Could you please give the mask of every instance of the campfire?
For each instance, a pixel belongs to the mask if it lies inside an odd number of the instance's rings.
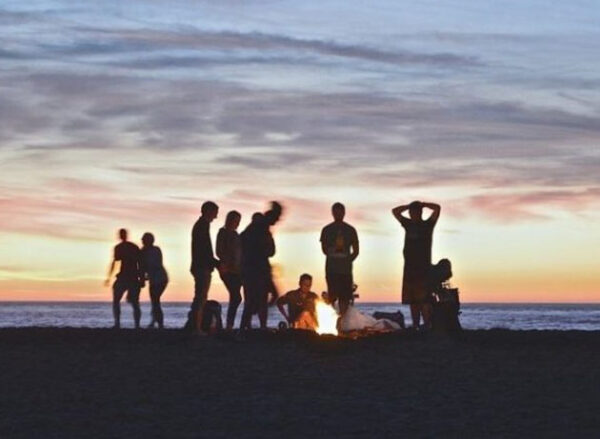
[[[337,311],[330,305],[321,300],[317,300],[315,306],[316,310],[317,322],[316,332],[321,335],[326,334],[338,335],[337,322],[339,317]]]

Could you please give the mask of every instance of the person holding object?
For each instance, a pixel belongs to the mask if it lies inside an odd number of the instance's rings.
[[[216,244],[216,252],[221,264],[219,270],[220,276],[229,293],[229,301],[227,315],[226,329],[229,331],[233,330],[236,313],[241,301],[241,288],[242,284],[241,273],[241,264],[242,252],[240,236],[237,231],[241,220],[241,214],[234,210],[227,213],[225,224],[218,232]]]
[[[409,304],[414,328],[418,328],[422,315],[424,327],[429,329],[431,325],[431,313],[432,309],[430,293],[428,289],[428,276],[431,265],[432,241],[434,227],[439,219],[441,208],[439,204],[416,201],[411,203],[393,208],[392,213],[405,230],[405,240],[403,252],[404,258],[404,266],[402,292],[402,304]],[[422,219],[423,207],[434,211],[427,220]],[[402,214],[408,210],[408,218]]]
[[[211,201],[206,201],[201,208],[201,215],[195,224],[192,230],[191,257],[192,261],[190,271],[194,278],[195,286],[193,299],[184,329],[192,330],[196,330],[199,335],[206,335],[202,328],[203,309],[207,300],[213,269],[219,266],[219,261],[214,257],[213,248],[210,235],[210,224],[218,215],[218,205]]]
[[[337,201],[332,207],[331,211],[334,221],[322,229],[320,240],[323,254],[326,255],[326,277],[329,301],[333,306],[335,301],[339,299],[339,306],[340,314],[343,316],[353,298],[353,276],[352,272],[353,264],[359,253],[359,243],[357,233],[355,228],[343,221],[345,216],[345,206]]]
[[[114,328],[120,328],[120,301],[126,291],[127,293],[127,301],[132,305],[135,327],[138,330],[140,326],[141,312],[139,301],[140,289],[144,286],[143,276],[141,270],[141,258],[140,249],[134,244],[128,241],[128,234],[126,229],[119,229],[119,235],[120,243],[114,247],[114,256],[111,263],[105,285],[108,286],[117,261],[120,261],[120,269],[113,286],[113,304]]]
[[[298,289],[290,291],[277,299],[276,303],[281,313],[292,328],[298,329],[317,330],[316,302],[318,299],[318,295],[311,291],[312,283],[312,276],[305,273],[300,276]],[[287,305],[287,312],[285,306],[285,305]]]
[[[152,329],[156,323],[159,329],[164,329],[164,320],[163,313],[160,302],[160,298],[165,290],[168,283],[168,276],[163,264],[162,252],[159,247],[154,245],[155,238],[152,233],[147,232],[142,236],[141,263],[141,270],[145,280],[149,281],[149,293],[151,301],[151,312],[152,316],[151,321],[148,327]]]

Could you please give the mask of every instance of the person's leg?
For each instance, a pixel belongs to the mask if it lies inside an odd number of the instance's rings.
[[[185,330],[193,331],[196,327],[196,320],[197,312],[199,304],[200,291],[201,275],[194,274],[194,296],[192,302],[190,306],[190,310],[188,313],[188,318],[184,327]]]
[[[411,303],[410,305],[411,319],[412,317],[413,326],[416,330],[419,327],[421,310],[421,305],[417,303]]]
[[[159,283],[150,283],[150,294],[152,310],[152,321],[150,325],[152,328],[156,322],[159,328],[163,329],[163,313],[161,307],[160,301],[160,297],[164,291],[166,287],[166,283],[163,282]]]
[[[201,277],[200,285],[196,284],[198,297],[198,308],[196,314],[196,329],[199,334],[203,334],[202,328],[202,324],[204,307],[206,303],[210,286],[211,280],[211,272],[206,269]]]
[[[338,298],[338,294],[337,287],[335,280],[335,275],[331,274],[327,274],[326,276],[327,288],[327,301],[330,305],[334,307],[335,303]]]
[[[342,316],[345,314],[349,307],[353,297],[353,279],[352,275],[340,274],[336,276],[336,280],[335,282],[338,295],[340,314]]]
[[[251,308],[252,310],[251,298],[251,294],[250,287],[246,281],[243,285],[244,301],[244,305],[240,325],[240,329],[243,330],[247,329],[251,329],[251,323],[252,315]]]
[[[268,307],[268,300],[269,294],[270,280],[266,276],[260,280],[258,295],[259,300],[258,307],[258,311],[260,326],[261,329],[267,329]]]
[[[270,266],[270,269],[268,281],[268,294],[270,295],[270,299],[268,299],[268,304],[269,306],[273,306],[276,302],[279,296],[279,292],[277,287],[275,284],[273,277],[272,269]]]
[[[141,315],[141,311],[139,302],[140,288],[139,284],[136,282],[132,282],[129,286],[128,290],[127,297],[128,302],[132,305],[133,310],[134,324],[136,329],[140,328]]]
[[[112,303],[114,322],[114,328],[120,328],[120,301],[125,291],[125,289],[122,282],[117,279],[113,285],[113,303]]]
[[[227,313],[227,319],[226,326],[227,330],[232,330],[234,326],[235,319],[237,310],[241,302],[241,295],[240,291],[241,287],[241,280],[239,275],[230,273],[229,274],[225,274],[222,278],[225,285],[228,291],[229,295],[229,301]]]
[[[424,305],[423,303],[421,310],[423,318],[424,326],[425,328],[430,329],[431,329],[432,321],[432,304],[430,303],[425,303]]]
[[[156,320],[160,329],[164,329],[164,316],[161,305],[160,299],[166,288],[167,284],[167,282],[163,282],[159,287],[157,292],[156,307]]]
[[[156,294],[157,284],[151,281],[149,283],[149,294],[151,305],[151,320],[148,326],[148,328],[153,328],[155,323],[157,322],[156,317],[156,301],[155,296]]]

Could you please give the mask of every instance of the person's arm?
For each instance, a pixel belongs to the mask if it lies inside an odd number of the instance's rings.
[[[326,241],[325,232],[325,228],[323,228],[321,234],[320,241],[321,243],[321,247],[323,254],[327,256],[328,255],[328,251]]]
[[[113,256],[107,275],[107,277],[104,283],[105,287],[110,285],[111,278],[115,268],[117,259],[118,260],[120,260],[120,255],[118,254],[117,247],[115,247],[113,251]]]
[[[228,252],[226,238],[225,233],[222,229],[218,232],[217,236],[216,245],[216,253],[217,257],[221,260],[226,260],[227,258],[227,254]]]
[[[196,272],[198,268],[198,239],[199,241],[198,234],[198,227],[196,223],[192,229],[191,238],[191,266],[190,271],[192,275],[196,275]]]
[[[285,308],[285,306],[287,303],[287,295],[286,295],[279,297],[276,302],[278,308],[280,312],[284,317],[288,323],[291,323],[290,318]]]
[[[433,203],[424,202],[423,201],[422,206],[432,210],[433,212],[429,219],[426,221],[436,224],[439,218],[441,210],[441,206],[439,204]]]
[[[143,258],[141,250],[138,249],[137,254],[138,279],[141,287],[142,289],[145,285],[145,267],[143,262]]]
[[[266,247],[265,247],[268,258],[274,256],[276,251],[275,244],[272,234],[267,229],[266,240]]]
[[[229,245],[231,243],[227,236],[225,231],[222,228],[218,233],[217,237],[216,246],[216,254],[219,261],[217,264],[217,268],[223,272],[227,269],[230,263],[232,250]]]
[[[351,251],[350,255],[351,261],[355,260],[359,254],[359,242],[357,233],[355,229],[353,229],[353,237],[351,245]]]
[[[140,250],[139,267],[140,273],[140,279],[144,280],[148,278],[148,268],[146,264],[146,261],[144,253]]]
[[[408,219],[401,214],[409,209],[409,205],[407,203],[406,205],[402,205],[392,209],[392,214],[400,223],[401,221]]]
[[[104,283],[105,286],[109,286],[110,284],[111,279],[116,263],[115,259],[113,258],[109,267],[107,277]]]

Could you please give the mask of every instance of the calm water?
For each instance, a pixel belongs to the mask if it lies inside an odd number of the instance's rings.
[[[600,330],[600,304],[462,304],[461,322],[466,329],[479,329],[500,328],[529,330],[533,329],[572,330]],[[113,325],[111,303],[105,302],[0,302],[0,327],[54,326],[61,327],[109,327]],[[185,321],[189,305],[185,303],[164,303],[165,326],[173,328],[181,327]],[[394,303],[358,303],[358,307],[362,312],[370,314],[376,311],[394,312],[400,309],[409,323],[410,321],[408,308]],[[127,303],[122,303],[122,327],[133,327],[131,309]],[[276,309],[270,309],[269,326],[275,327],[282,318]],[[142,306],[142,325],[148,324],[150,317],[150,306],[145,302]],[[227,304],[223,303],[223,313],[226,313]],[[240,308],[236,322],[238,325],[241,312]]]

